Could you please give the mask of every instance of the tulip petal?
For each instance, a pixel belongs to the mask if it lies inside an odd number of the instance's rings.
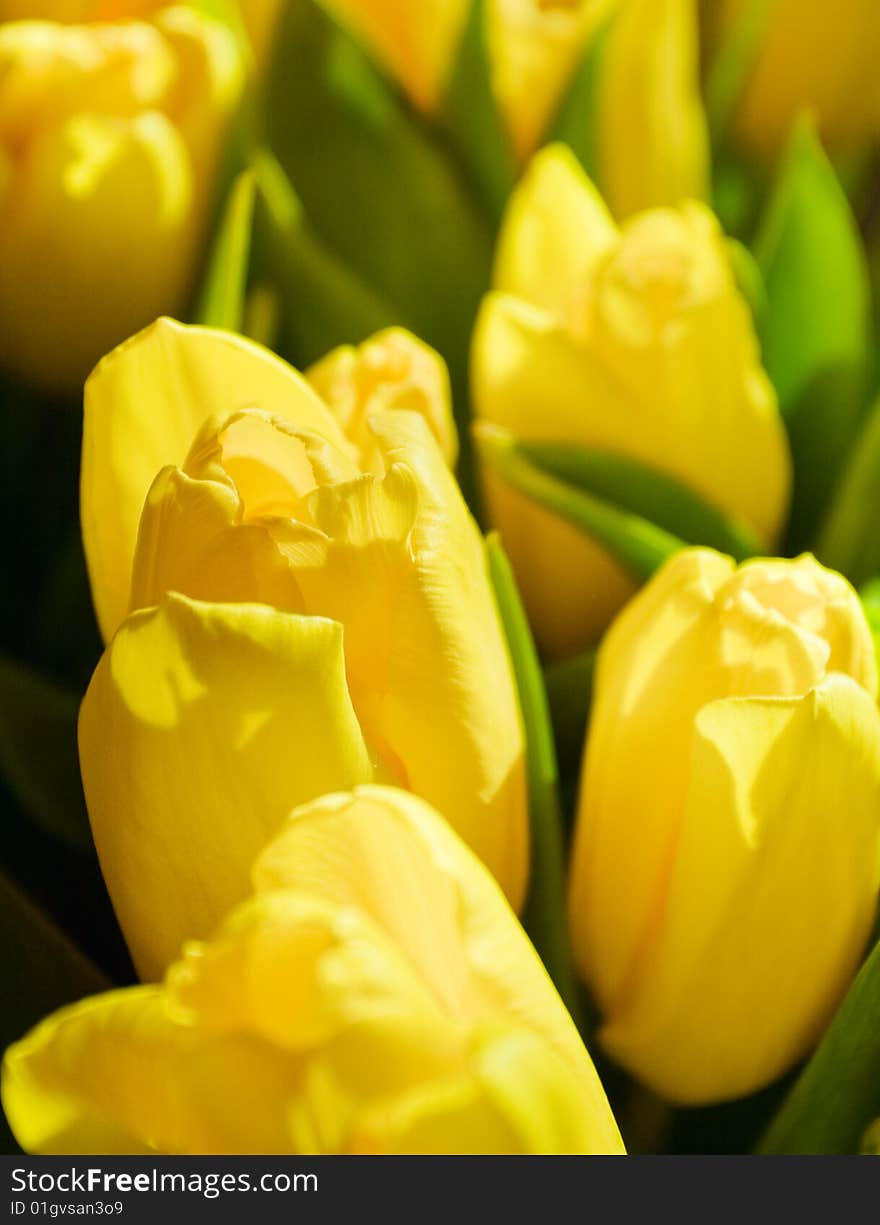
[[[98,364],[86,384],[81,486],[81,511],[83,538],[97,614],[104,638],[108,640],[126,613],[140,513],[153,479],[164,466],[183,462],[199,428],[209,415],[223,416],[253,406],[324,435],[344,451],[345,443],[329,413],[298,373],[266,350],[238,336],[161,319],[114,350]]]
[[[548,3],[544,0],[489,0],[492,83],[514,153],[519,161],[525,160],[540,143],[590,38],[619,0],[580,0],[576,2]]]
[[[41,130],[12,177],[5,205],[0,247],[4,273],[0,288],[0,358],[4,367],[42,386],[66,388],[80,385],[93,362],[122,335],[137,329],[158,313],[182,309],[194,251],[192,206],[193,176],[186,145],[167,117],[155,110],[129,118],[81,114]],[[88,286],[88,309],[83,307]]]
[[[616,1151],[603,1147],[603,1137],[596,1135],[595,1124],[564,1064],[532,1035],[522,1031],[500,1032],[481,1036],[462,1071],[456,1077],[428,1081],[392,1102],[365,1112],[353,1124],[352,1150],[364,1153],[425,1154],[564,1155]]]
[[[602,66],[602,90],[599,117],[600,183],[616,218],[625,218],[640,210],[662,205],[675,206],[685,199],[705,199],[709,184],[709,146],[707,124],[700,97],[697,0],[626,0],[612,28]]]
[[[303,612],[303,602],[296,580],[266,526],[261,523],[241,523],[242,509],[239,497],[229,486],[216,481],[192,479],[177,468],[168,467],[158,475],[149,492],[142,514],[132,574],[131,611],[157,605],[168,591],[212,602],[260,602],[290,612]]]
[[[655,945],[644,947],[637,1000],[620,999],[600,1035],[606,1048],[659,1092],[685,1104],[741,1097],[777,1077],[816,1041],[854,973],[873,922],[878,884],[878,813],[880,809],[880,716],[872,699],[851,678],[834,673],[802,699],[724,699],[708,704],[698,716],[686,813]],[[705,1042],[705,1034],[723,1035],[723,1041]],[[804,949],[809,951],[809,973],[803,972]]]
[[[268,891],[238,907],[208,943],[191,943],[169,973],[168,987],[178,1020],[200,1024],[209,1032],[250,1032],[284,1050],[304,1052],[338,1037],[354,1026],[374,1026],[418,1016],[425,1023],[445,1021],[410,961],[392,943],[385,932],[359,910],[337,907],[302,892]]]
[[[80,755],[87,805],[104,874],[141,977],[154,979],[173,958],[183,938],[206,935],[228,907],[247,895],[249,864],[295,804],[336,788],[370,780],[374,773],[346,687],[341,626],[321,618],[287,615],[259,605],[208,605],[170,594],[159,608],[138,613],[125,622],[102,658],[84,700],[80,718]]]
[[[368,741],[377,749],[391,777],[435,805],[490,868],[516,908],[522,904],[528,869],[528,840],[522,736],[512,673],[488,579],[481,537],[423,419],[412,412],[374,413],[372,424],[387,475],[316,490],[308,501],[313,523],[325,540],[305,536],[301,547],[284,544],[308,612],[344,623],[346,663],[352,699]],[[455,763],[452,769],[438,768],[439,761]]]
[[[445,363],[440,355],[403,328],[388,328],[377,333],[359,346],[346,345],[336,348],[306,371],[307,379],[328,406],[347,437],[359,449],[363,469],[373,471],[377,469],[376,442],[368,426],[372,412],[397,409],[420,413],[428,424],[450,468],[454,468],[458,455],[458,438],[452,410],[449,376]]]
[[[617,230],[603,200],[569,149],[558,143],[543,150],[534,157],[510,199],[500,235],[494,265],[493,284],[496,289],[546,309],[565,319],[578,303],[597,261],[617,242]]]
[[[194,1027],[174,1023],[159,987],[138,987],[98,996],[57,1012],[6,1052],[3,1070],[3,1106],[18,1139],[27,1151],[40,1154],[251,1153],[282,1153],[289,1150],[285,1112],[286,1098],[296,1085],[300,1070],[281,1054],[245,1035],[209,1036]]]
[[[491,1016],[503,1012],[554,1050],[583,1095],[585,1106],[608,1151],[618,1151],[620,1142],[597,1076],[576,1030],[534,950],[515,923],[497,884],[457,836],[424,802],[398,789],[360,787],[350,796],[328,796],[297,811],[288,826],[258,861],[254,873],[257,890],[294,888],[343,906],[352,904],[370,915],[406,953],[446,1011]]]

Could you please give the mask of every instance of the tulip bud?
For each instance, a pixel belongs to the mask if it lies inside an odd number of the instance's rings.
[[[806,555],[796,561],[752,561],[737,569],[727,557],[695,548],[673,557],[615,621],[600,647],[573,854],[569,906],[576,961],[602,1012],[600,1040],[608,1052],[658,1093],[680,1104],[706,1103],[744,1096],[783,1074],[815,1044],[849,984],[873,923],[880,877],[880,718],[873,642],[859,600],[847,582]]]
[[[867,144],[876,145],[880,130],[880,91],[877,80],[877,63],[880,58],[880,6],[870,0],[847,0],[831,5],[820,0],[766,0],[760,14],[759,38],[733,120],[736,137],[749,153],[770,162],[784,147],[800,111],[807,109],[814,112],[822,139],[833,155],[858,154]],[[735,36],[738,24],[750,18],[748,9],[754,0],[723,0],[717,23],[716,41]]]
[[[255,864],[252,895],[232,912],[208,941],[188,944],[161,986],[136,987],[87,1000],[50,1017],[7,1052],[3,1070],[3,1105],[22,1147],[32,1152],[284,1153],[620,1153],[622,1142],[592,1062],[543,967],[490,876],[436,813],[420,800],[394,789],[365,787],[349,795],[331,794],[299,809]]]
[[[337,353],[315,380],[332,388],[338,420],[301,378],[281,361],[236,337],[162,321],[102,361],[87,386],[82,494],[84,539],[97,606],[115,615],[115,592],[128,582],[134,614],[117,630],[81,707],[80,748],[85,794],[105,877],[138,967],[152,974],[164,968],[185,935],[204,935],[240,894],[240,867],[291,806],[327,790],[374,778],[396,782],[435,803],[495,874],[515,906],[521,905],[527,877],[528,845],[522,733],[511,667],[485,567],[482,540],[426,421],[446,439],[454,437],[435,357],[401,334],[385,334],[356,353]],[[263,688],[245,657],[255,636],[267,646],[278,638],[279,677],[268,671]],[[136,546],[118,533],[132,506],[144,506]],[[322,739],[321,745],[291,730],[292,705]],[[213,406],[220,410],[190,436],[189,453],[174,454],[189,427]],[[255,602],[281,611],[256,623]],[[217,719],[206,725],[202,697],[207,693]],[[361,409],[370,401],[385,404],[364,421]],[[156,477],[145,490],[145,456]],[[292,675],[280,680],[285,651]],[[272,803],[259,799],[271,779]],[[183,887],[195,871],[200,887]],[[328,377],[340,363],[346,377]],[[118,820],[124,791],[126,820]]]
[[[538,155],[511,200],[498,245],[493,291],[484,301],[475,330],[472,358],[473,397],[478,416],[526,440],[578,444],[627,456],[674,477],[722,511],[744,521],[769,548],[778,537],[788,504],[790,456],[773,389],[762,368],[750,312],[736,285],[721,230],[708,208],[696,203],[641,214],[617,228],[596,191],[568,151],[556,145]],[[487,473],[485,485],[490,514],[511,556],[540,647],[548,656],[568,655],[596,639],[633,590],[631,579],[604,549]]]
[[[81,383],[91,365],[116,342],[162,313],[182,310],[190,290],[212,201],[215,174],[229,115],[241,90],[242,66],[233,35],[225,26],[183,6],[162,8],[150,20],[64,25],[43,21],[12,22],[0,27],[0,192],[4,223],[0,231],[0,367],[43,387],[70,388]]]

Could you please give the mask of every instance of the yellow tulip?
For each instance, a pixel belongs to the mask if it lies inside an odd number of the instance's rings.
[[[715,506],[748,524],[769,549],[774,544],[785,516],[790,486],[790,456],[772,387],[761,366],[750,312],[735,283],[721,230],[707,207],[690,201],[677,209],[647,211],[617,228],[594,187],[565,148],[553,145],[538,155],[511,200],[498,245],[493,290],[484,301],[475,330],[472,359],[473,396],[478,418],[507,428],[523,439],[579,444],[627,456],[675,477]],[[511,556],[541,649],[549,656],[563,656],[593,642],[634,589],[623,569],[599,546],[487,473],[485,483],[490,514]]]
[[[399,790],[365,786],[350,794],[331,794],[297,810],[251,872],[254,889],[205,942],[187,944],[162,984],[117,991],[62,1009],[8,1050],[3,1067],[3,1106],[23,1148],[36,1153],[622,1153],[620,1136],[592,1062],[537,956],[489,874],[430,806]]]
[[[694,548],[671,559],[614,622],[601,646],[573,852],[569,907],[576,961],[604,1016],[599,1040],[611,1055],[660,1094],[678,1103],[695,1104],[737,1098],[758,1089],[788,1070],[817,1040],[850,983],[874,920],[880,871],[880,719],[873,642],[858,598],[846,581],[805,555],[796,561],[753,561],[737,569],[727,557]]]
[[[433,802],[492,870],[515,907],[524,899],[528,858],[522,734],[512,672],[485,567],[483,543],[427,422],[454,448],[450,411],[437,363],[415,339],[397,331],[328,358],[312,378],[331,387],[329,407],[291,367],[241,337],[163,320],[104,358],[86,388],[82,490],[83,533],[96,605],[107,636],[116,631],[83,702],[80,725],[80,753],[87,804],[104,874],[138,967],[145,978],[161,972],[185,935],[203,936],[241,893],[241,869],[294,803],[372,778],[392,780]],[[264,684],[250,654],[265,660]]]
[[[234,37],[225,26],[183,5],[161,8],[149,20],[64,24],[35,20],[0,25],[0,207],[0,367],[41,387],[76,388],[102,352],[159,314],[182,309],[192,288],[229,116],[240,94],[243,68]],[[115,5],[110,16],[126,17],[132,5]]]
[[[860,152],[867,144],[876,145],[880,134],[880,84],[876,68],[880,53],[880,7],[872,0],[844,0],[832,5],[820,0],[760,0],[756,11],[754,0],[723,0],[717,21],[717,41],[734,35],[740,22],[758,16],[760,36],[734,117],[735,136],[750,153],[769,161],[780,153],[801,110],[809,109],[815,114],[821,136],[832,153],[842,155]]]

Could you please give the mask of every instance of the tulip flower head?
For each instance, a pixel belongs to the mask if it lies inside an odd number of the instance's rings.
[[[788,505],[791,457],[772,386],[763,370],[749,309],[736,285],[720,228],[707,207],[691,201],[675,209],[652,209],[618,227],[570,152],[556,145],[538,154],[511,201],[498,243],[493,290],[484,301],[475,330],[472,357],[473,396],[478,418],[505,427],[523,440],[576,444],[630,457],[674,477],[715,506],[747,524],[769,548],[778,537]],[[487,473],[485,484],[490,513],[512,559],[540,647],[549,656],[564,656],[594,641],[634,589],[629,577],[604,549]]]
[[[297,810],[253,867],[253,891],[206,941],[188,944],[162,984],[113,992],[57,1012],[6,1053],[2,1103],[23,1147],[37,1153],[622,1153],[621,1139],[592,1062],[546,973],[492,878],[435,812],[416,798],[394,789],[367,787],[348,795],[327,796]]]
[[[758,1089],[788,1070],[817,1041],[856,969],[875,916],[880,865],[880,729],[874,644],[858,598],[847,582],[806,555],[796,561],[751,561],[740,567],[710,550],[693,549],[672,558],[614,622],[600,649],[573,855],[569,902],[575,956],[604,1016],[599,1040],[612,1055],[664,1097],[695,1105],[739,1097]]]
[[[217,167],[230,114],[239,97],[244,69],[235,40],[228,28],[183,5],[163,7],[141,20],[127,20],[128,5],[107,6],[104,19],[70,25],[46,20],[11,21],[0,28],[0,368],[42,387],[69,389],[80,384],[96,360],[113,345],[160,314],[182,310],[189,295],[212,202]]]
[[[512,671],[486,571],[482,540],[445,462],[431,425],[453,454],[454,431],[438,358],[404,333],[384,333],[361,349],[333,354],[311,376],[330,390],[330,405],[285,363],[236,336],[161,321],[107,357],[87,385],[82,486],[83,531],[96,605],[110,643],[82,705],[80,753],[87,804],[105,876],[139,970],[148,979],[164,970],[183,937],[204,935],[242,894],[242,872],[291,807],[325,792],[374,780],[394,782],[433,802],[490,867],[516,907],[524,896],[528,856],[522,733]],[[114,754],[105,752],[106,727],[114,727]],[[203,884],[188,888],[194,869]],[[126,820],[118,820],[124,790]]]

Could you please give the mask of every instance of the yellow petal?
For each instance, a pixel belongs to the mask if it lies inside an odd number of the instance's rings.
[[[593,705],[571,861],[569,913],[575,959],[603,1009],[610,1008],[623,993],[646,931],[651,930],[678,825],[681,801],[685,792],[693,716],[703,702],[715,696],[715,640],[710,619],[715,594],[733,571],[733,562],[707,550],[689,550],[675,556],[629,604],[608,631],[599,652]]]
[[[227,139],[227,118],[237,103],[244,83],[244,65],[234,34],[224,21],[206,19],[206,15],[190,6],[178,4],[160,8],[153,22],[174,54],[176,65],[175,85],[164,106],[186,141],[192,162],[198,195],[196,205],[200,227],[210,219],[205,214],[213,205],[215,168],[223,154]]]
[[[139,519],[146,495],[158,471],[167,465],[182,463],[207,416],[222,417],[242,408],[255,407],[320,433],[343,449],[346,445],[328,411],[296,372],[260,346],[232,334],[161,319],[114,350],[95,368],[86,385],[81,486],[81,513],[84,544],[97,615],[105,640],[110,637],[127,611]]]
[[[203,605],[173,594],[157,609],[136,614],[124,624],[104,654],[84,699],[80,719],[80,757],[87,805],[104,875],[138,970],[148,981],[163,971],[184,938],[204,935],[216,924],[224,910],[247,894],[248,870],[253,857],[295,804],[332,789],[371,779],[373,770],[347,693],[340,626],[320,618],[289,616],[259,605]]]
[[[482,419],[511,428],[520,438],[584,442],[589,433],[588,405],[607,403],[614,398],[600,370],[574,346],[568,334],[556,326],[551,317],[505,295],[492,294],[484,302],[475,329],[472,363],[475,408]],[[484,470],[482,480],[490,517],[515,568],[518,583],[540,651],[549,658],[565,657],[596,640],[613,615],[636,589],[631,577],[607,552],[573,526],[535,504],[492,473]],[[561,600],[558,588],[564,574],[565,598]]]
[[[794,624],[806,635],[817,635],[826,645],[825,670],[845,673],[859,683],[872,698],[878,695],[877,663],[873,640],[859,596],[849,582],[841,575],[823,567],[808,553],[793,561],[771,561],[755,559],[742,565],[727,587],[732,599],[752,598],[763,607],[777,612]]]
[[[186,1023],[199,1023],[209,1032],[250,1032],[284,1050],[304,1052],[341,1037],[356,1026],[369,1028],[411,1017],[420,1017],[426,1025],[442,1017],[414,966],[367,915],[353,908],[341,908],[302,892],[280,890],[267,892],[237,908],[208,943],[189,944],[168,975],[169,996],[177,1018]]]
[[[455,466],[458,449],[457,433],[453,416],[448,372],[442,356],[405,329],[389,328],[377,334],[359,346],[341,345],[312,366],[305,376],[330,409],[348,439],[356,446],[365,470],[376,471],[380,469],[375,440],[369,428],[369,417],[375,411],[400,409],[422,414],[451,469]]]
[[[368,741],[377,749],[391,777],[435,805],[491,869],[516,908],[523,901],[528,869],[528,838],[524,787],[523,744],[512,672],[485,567],[482,539],[423,419],[409,412],[386,412],[373,415],[373,427],[387,475],[316,490],[308,504],[315,529],[299,544],[283,543],[308,612],[344,623],[346,666],[354,705]],[[454,763],[454,769],[437,769],[440,760]]]
[[[590,38],[607,15],[621,0],[489,0],[489,30],[493,88],[516,157],[521,161],[528,157],[540,142],[561,101],[575,69],[584,54]]]
[[[361,786],[350,796],[328,796],[297,811],[286,829],[258,860],[254,875],[258,890],[297,889],[342,906],[354,906],[370,915],[418,969],[446,1013],[468,1016],[506,1016],[536,1035],[555,1052],[583,1097],[596,1144],[604,1151],[618,1151],[620,1140],[592,1063],[541,962],[517,924],[495,881],[455,834],[424,802],[400,790]]]
[[[613,25],[602,64],[599,117],[600,180],[606,197],[616,217],[625,218],[640,210],[659,205],[675,205],[687,198],[703,199],[708,195],[709,150],[707,126],[700,96],[697,0],[626,0]]]
[[[499,237],[492,284],[498,290],[550,311],[566,320],[582,302],[584,288],[598,261],[619,240],[615,225],[600,195],[567,145],[552,145],[536,154],[510,199]]]
[[[201,600],[232,603],[243,602],[263,603],[290,612],[303,612],[303,602],[296,579],[264,523],[244,523],[240,496],[226,484],[216,481],[192,479],[177,468],[164,468],[151,486],[141,519],[132,576],[131,611],[156,605],[167,592],[177,592]]]
[[[447,1079],[426,1081],[408,1093],[362,1112],[352,1126],[351,1151],[365,1153],[424,1154],[565,1155],[623,1151],[618,1144],[608,1145],[608,1137],[596,1133],[594,1120],[561,1060],[527,1032],[515,1031],[482,1034],[461,1072]]]
[[[6,200],[0,250],[4,273],[0,287],[0,360],[5,368],[42,386],[65,387],[81,384],[91,365],[120,336],[137,329],[160,312],[182,309],[195,255],[192,171],[184,141],[165,115],[152,111],[127,119],[85,114],[44,129],[15,173]]]
[[[803,699],[726,699],[707,705],[697,719],[686,811],[662,922],[629,997],[607,1019],[601,1038],[611,1053],[663,1095],[685,1104],[742,1097],[777,1077],[808,1051],[824,1029],[857,967],[874,918],[880,869],[880,714],[864,690],[849,678],[834,674]]]
[[[187,1154],[278,1153],[289,1151],[285,1105],[299,1078],[299,1068],[282,1054],[244,1034],[212,1035],[172,1021],[160,988],[143,986],[101,995],[57,1012],[7,1051],[3,1067],[3,1106],[17,1139],[28,1152],[44,1154],[142,1154],[151,1152]]]

